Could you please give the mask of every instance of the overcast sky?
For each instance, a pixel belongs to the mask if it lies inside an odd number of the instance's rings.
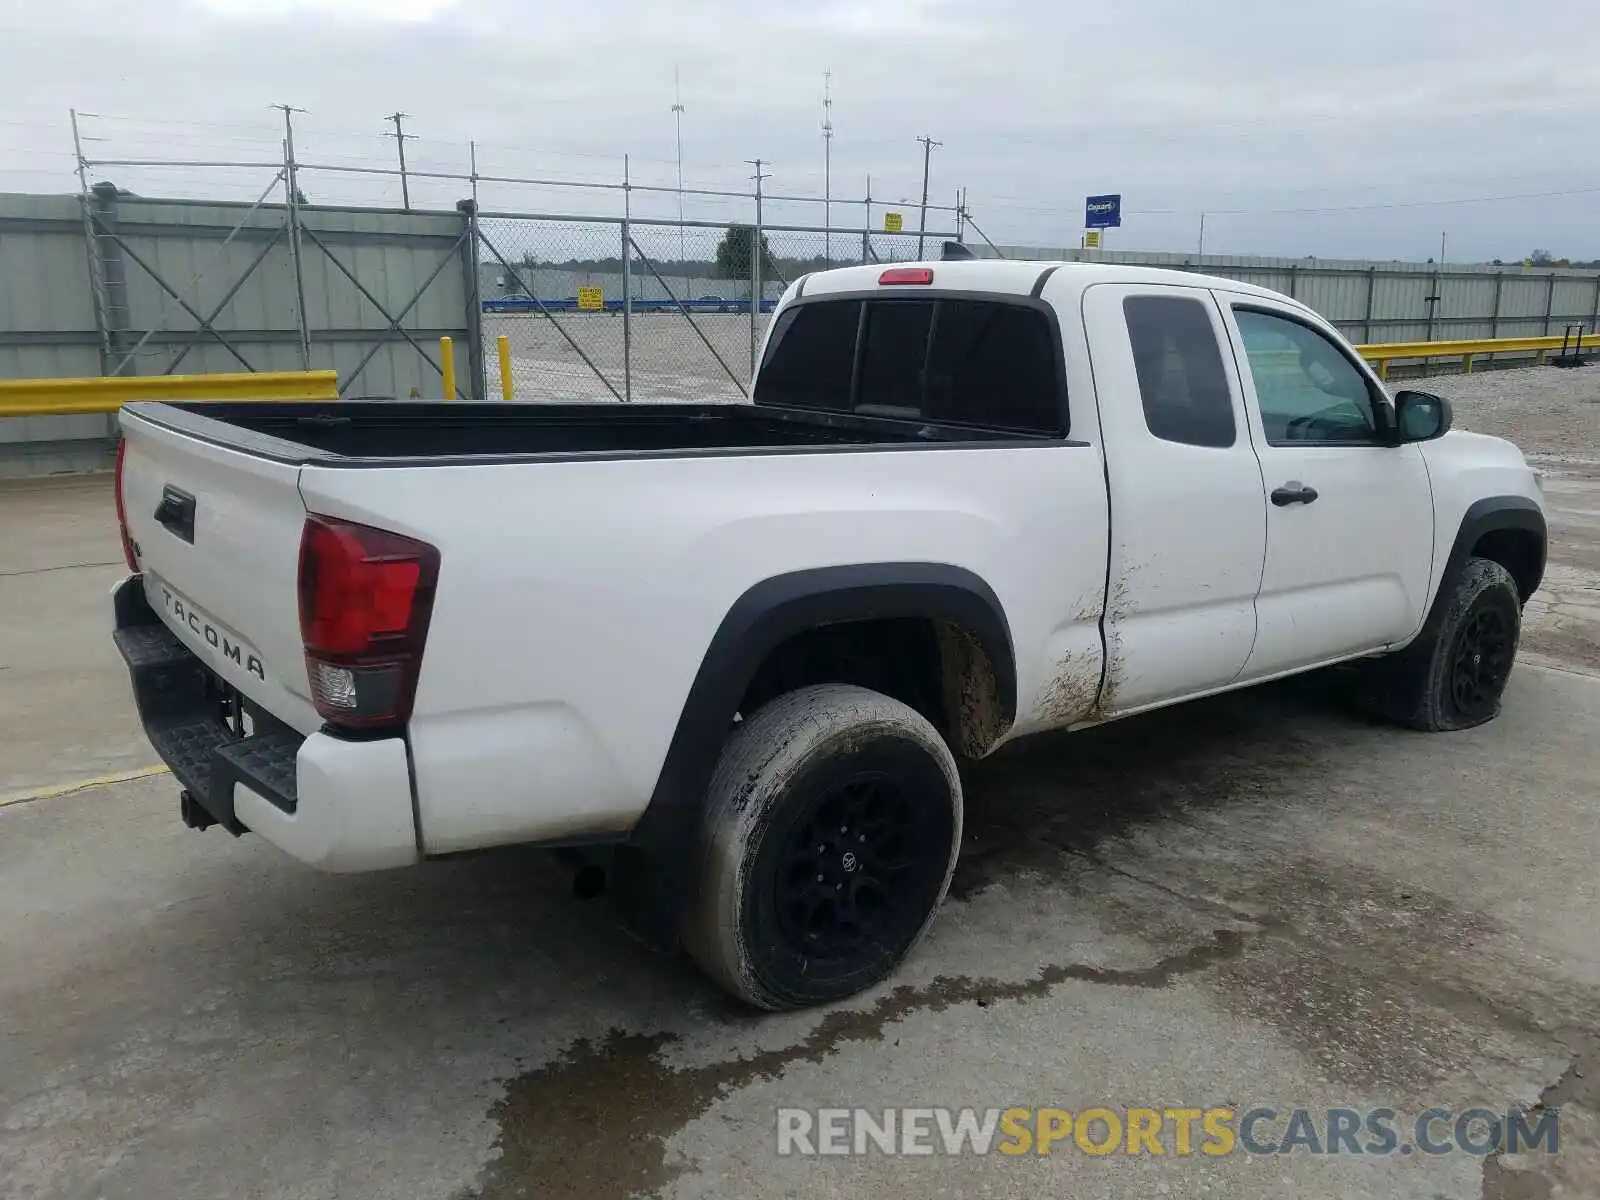
[[[312,162],[381,166],[393,162],[384,115],[406,111],[413,168],[466,168],[468,139],[478,140],[480,173],[617,180],[628,152],[636,182],[674,182],[673,74],[681,70],[685,172],[689,186],[747,186],[745,159],[767,159],[769,192],[822,194],[822,72],[833,74],[833,195],[858,201],[835,209],[833,222],[859,225],[865,177],[914,224],[924,133],[943,142],[932,155],[932,198],[947,205],[964,185],[976,223],[1000,243],[1077,244],[1086,192],[1122,192],[1127,218],[1108,244],[1127,248],[1194,249],[1204,210],[1208,252],[1428,259],[1448,233],[1448,260],[1517,259],[1535,247],[1574,257],[1600,258],[1600,5],[1591,0],[1124,0],[859,0],[655,0],[470,0],[0,0],[0,191],[63,191],[75,189],[67,109],[80,109],[90,158],[276,159],[282,119],[268,104],[294,103],[299,157]],[[272,171],[106,167],[93,172],[146,194],[256,196]],[[518,211],[618,212],[614,193],[484,185],[485,204]],[[313,202],[399,201],[397,181],[307,170],[301,184]],[[415,180],[412,201],[444,207],[467,192],[461,182]],[[688,215],[720,220],[745,211],[736,203],[691,199]],[[635,212],[676,213],[675,198],[638,196]],[[821,211],[773,205],[776,217],[821,224]]]

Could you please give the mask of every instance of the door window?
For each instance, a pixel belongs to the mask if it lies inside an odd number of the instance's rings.
[[[1294,320],[1258,310],[1236,307],[1234,311],[1254,383],[1267,442],[1277,445],[1374,443],[1380,439],[1378,405],[1368,380],[1337,345],[1321,333]]]
[[[1125,299],[1123,307],[1136,368],[1146,425],[1156,438],[1190,445],[1221,448],[1234,445],[1236,433],[1233,403],[1217,339],[1206,304],[1198,299],[1169,296],[1132,296]]]

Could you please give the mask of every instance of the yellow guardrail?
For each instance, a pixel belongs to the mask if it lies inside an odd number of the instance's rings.
[[[337,399],[337,372],[329,371],[39,379],[0,379],[0,417],[105,413],[117,411],[124,402],[142,400],[252,400],[269,401]],[[1463,359],[1469,374],[1475,357],[1484,354],[1536,354],[1541,363],[1548,352],[1563,350],[1564,338],[1555,336],[1365,344],[1354,347],[1363,358],[1377,365],[1380,377],[1386,378],[1389,363],[1398,360]],[[455,398],[454,352],[450,338],[440,338],[444,397]],[[506,337],[497,339],[503,399],[512,399],[511,360]],[[1600,331],[1565,339],[1566,349],[1600,350]]]
[[[1542,364],[1545,353],[1562,350],[1564,340],[1561,335],[1516,338],[1480,339],[1368,344],[1354,347],[1366,361],[1377,364],[1380,377],[1387,378],[1388,363],[1395,360],[1452,359],[1464,359],[1466,372],[1471,373],[1473,359],[1479,354],[1512,353],[1535,353]],[[1600,332],[1582,334],[1575,344],[1572,338],[1565,339],[1567,349],[1600,349]]]
[[[184,400],[251,400],[268,401],[337,399],[337,371],[319,371],[33,379],[0,379],[0,417],[108,413],[117,411],[125,402]]]

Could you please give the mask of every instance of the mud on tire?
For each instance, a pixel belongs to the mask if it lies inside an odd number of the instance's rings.
[[[949,885],[962,833],[962,795],[954,757],[934,727],[913,709],[887,696],[853,685],[819,685],[788,692],[747,717],[729,738],[710,788],[699,851],[698,891],[686,917],[683,943],[700,966],[732,995],[763,1009],[786,1009],[842,999],[889,976],[927,931]]]
[[[1486,723],[1499,713],[1503,691],[1512,669],[1520,633],[1521,601],[1515,582],[1505,567],[1489,559],[1469,558],[1446,601],[1446,610],[1434,637],[1397,654],[1363,664],[1362,698],[1366,708],[1402,725],[1429,732],[1459,730]]]

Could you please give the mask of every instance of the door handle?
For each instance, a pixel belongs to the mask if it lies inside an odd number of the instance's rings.
[[[1313,488],[1296,481],[1289,482],[1273,490],[1270,496],[1272,503],[1276,506],[1282,507],[1292,504],[1310,504],[1318,498],[1318,492]]]
[[[195,497],[171,485],[164,488],[162,497],[153,515],[155,521],[182,540],[193,545],[196,505]]]

